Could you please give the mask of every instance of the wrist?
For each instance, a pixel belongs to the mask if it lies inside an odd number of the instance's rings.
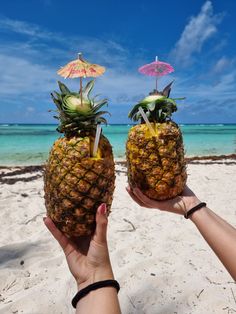
[[[202,202],[195,196],[193,196],[191,197],[185,202],[184,213],[185,214],[194,207],[198,205],[198,204]]]
[[[77,283],[78,291],[96,282],[102,281],[105,280],[114,279],[113,271],[112,270],[111,266],[108,267],[100,268],[93,271],[87,280],[81,282],[78,280],[77,279]]]
[[[99,281],[89,285],[77,292],[73,299],[72,300],[72,305],[75,309],[76,308],[79,301],[89,295],[90,297],[91,298],[86,298],[83,303],[88,305],[89,304],[91,308],[94,308],[94,304],[96,307],[96,299],[101,301],[102,298],[108,299],[112,297],[113,298],[116,289],[116,293],[118,293],[120,289],[120,287],[119,283],[115,280],[111,279],[112,280],[105,280]],[[110,314],[110,311],[106,312],[108,313],[109,312]],[[88,310],[87,306],[86,305],[87,310]],[[103,289],[106,288],[106,290]],[[105,291],[100,291],[103,290]],[[81,302],[80,305],[82,304]]]
[[[193,223],[196,223],[198,220],[203,218],[204,219],[205,219],[207,214],[209,211],[207,207],[208,206],[205,206],[200,209],[196,211],[192,214],[191,215],[189,218]]]

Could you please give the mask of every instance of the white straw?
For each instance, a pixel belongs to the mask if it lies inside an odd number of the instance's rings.
[[[155,136],[156,135],[154,130],[146,115],[141,106],[139,107],[139,111],[143,118],[149,129],[152,134],[153,135]]]
[[[99,141],[101,132],[101,125],[98,124],[96,129],[96,133],[95,138],[93,150],[93,157],[96,157],[98,148]]]

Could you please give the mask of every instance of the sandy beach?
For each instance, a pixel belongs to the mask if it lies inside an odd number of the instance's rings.
[[[117,163],[116,187],[112,209],[109,219],[108,239],[114,273],[121,286],[119,297],[123,314],[202,314],[211,313],[224,314],[236,312],[236,284],[205,242],[192,222],[180,216],[140,207],[133,202],[125,190],[127,183],[125,163]],[[45,227],[42,219],[45,214],[42,167],[16,167],[0,168],[0,310],[1,314],[15,313],[34,314],[60,314],[75,313],[70,302],[76,291],[76,285],[69,271],[62,251]],[[195,192],[201,200],[207,202],[207,206],[236,227],[236,157],[225,159],[203,160],[191,159],[188,164],[188,184]]]

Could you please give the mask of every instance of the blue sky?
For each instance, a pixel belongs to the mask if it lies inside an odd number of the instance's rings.
[[[53,123],[57,122],[47,110],[55,108],[50,97],[50,92],[57,89],[57,80],[65,81],[55,73],[59,68],[77,57],[77,53],[81,51],[88,61],[106,66],[106,73],[96,80],[95,94],[99,93],[109,99],[109,110],[113,115],[108,119],[110,123],[128,123],[127,113],[132,106],[154,88],[154,79],[138,73],[137,69],[142,65],[154,61],[156,55],[163,61],[170,63],[175,69],[174,73],[159,80],[159,86],[162,87],[173,79],[175,80],[171,97],[187,97],[180,103],[178,112],[173,117],[175,121],[183,123],[236,123],[236,0],[191,1],[183,0],[178,1],[150,0],[125,1],[105,0],[96,1],[62,0],[9,0],[1,3],[0,20],[0,88],[1,100],[0,123]],[[64,82],[72,89],[79,89],[79,79],[68,79]]]

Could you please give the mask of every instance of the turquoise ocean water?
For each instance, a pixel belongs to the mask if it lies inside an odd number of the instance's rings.
[[[0,124],[0,165],[36,165],[44,163],[47,158],[50,149],[55,139],[61,136],[56,130],[56,125],[52,125]],[[198,156],[230,154],[236,153],[236,124],[215,124],[207,125],[200,124],[196,125],[181,125],[184,141],[186,156]],[[115,158],[125,159],[125,143],[130,125],[109,125],[103,127],[103,131],[110,141],[113,147]]]

